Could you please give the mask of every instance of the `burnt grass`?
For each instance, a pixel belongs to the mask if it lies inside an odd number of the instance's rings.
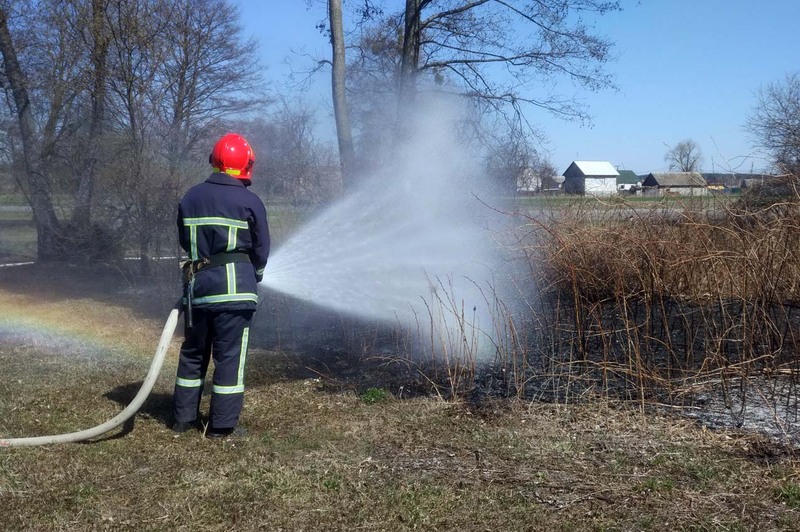
[[[712,429],[739,429],[766,436],[787,452],[800,446],[800,428],[798,424],[798,371],[792,331],[800,331],[800,308],[794,305],[758,310],[769,312],[770,329],[743,331],[742,315],[755,314],[755,305],[738,301],[718,301],[708,306],[682,301],[667,301],[655,304],[627,301],[628,315],[621,316],[614,301],[599,305],[576,323],[574,306],[551,295],[549,311],[528,322],[523,345],[516,345],[517,353],[477,359],[456,369],[417,355],[423,348],[413,333],[328,312],[305,303],[282,300],[269,320],[259,320],[260,336],[269,348],[293,351],[303,357],[305,371],[322,379],[323,386],[335,391],[349,389],[360,393],[371,387],[385,388],[397,397],[433,394],[462,401],[478,409],[498,398],[512,398],[549,403],[571,403],[613,399],[644,410],[665,412],[689,417]],[[280,309],[291,309],[292,315],[279,318]],[[272,325],[281,321],[285,324],[279,333]],[[754,338],[752,346],[741,338]]]
[[[333,391],[352,390],[361,393],[372,387],[385,388],[396,397],[431,395],[464,402],[478,409],[496,399],[512,398],[548,403],[570,403],[612,399],[647,410],[686,416],[712,429],[739,429],[766,436],[780,448],[793,449],[800,446],[800,428],[798,424],[798,334],[800,330],[800,306],[794,303],[779,305],[720,298],[702,303],[667,297],[649,301],[629,297],[622,303],[615,298],[576,305],[570,294],[554,290],[547,294],[526,295],[537,302],[533,314],[504,315],[501,319],[514,320],[517,333],[513,342],[506,338],[492,338],[496,353],[471,354],[463,364],[448,366],[435,357],[419,355],[437,351],[415,328],[354,318],[275,294],[268,294],[256,325],[261,346],[291,352],[302,358],[304,375],[320,377],[323,386]],[[517,305],[531,311],[531,304]]]

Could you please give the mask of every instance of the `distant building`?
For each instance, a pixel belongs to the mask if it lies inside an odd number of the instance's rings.
[[[796,196],[797,192],[797,188],[795,180],[791,176],[785,175],[755,174],[748,174],[743,180],[742,191],[756,192],[760,195],[777,197],[784,196]]]
[[[621,193],[624,192],[631,193],[641,186],[642,179],[634,172],[630,170],[618,170],[619,174],[616,181],[617,187],[617,191]]]
[[[568,194],[595,195],[613,195],[617,193],[617,180],[619,173],[609,161],[573,161],[563,174],[565,179],[563,186],[564,192]]]
[[[742,186],[746,177],[753,177],[749,174],[731,173],[703,173],[701,174],[706,181],[709,190],[714,191],[722,191],[736,189],[741,189]]]
[[[782,181],[778,176],[767,174],[742,174],[743,178],[741,187],[745,189],[763,186],[773,186]]]
[[[531,195],[543,193],[552,194],[560,192],[560,185],[564,179],[562,176],[552,175],[543,175],[530,167],[526,167],[517,173],[517,193],[520,195]]]
[[[670,173],[651,173],[647,175],[642,184],[645,195],[668,195],[697,196],[706,195],[709,193],[706,182],[702,175],[698,172],[674,172]]]
[[[549,195],[558,195],[564,193],[563,184],[565,180],[564,176],[560,175],[553,175],[552,178],[552,183],[548,186],[543,188],[542,193]]]
[[[764,184],[768,184],[773,180],[775,176],[761,173],[703,173],[702,175],[706,180],[711,191],[724,192],[740,192],[742,189],[751,188],[755,185]]]
[[[539,193],[542,187],[542,181],[539,175],[530,167],[526,167],[517,173],[517,193],[521,195],[530,195]]]

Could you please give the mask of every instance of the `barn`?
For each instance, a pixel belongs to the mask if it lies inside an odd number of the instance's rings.
[[[619,173],[609,161],[573,161],[562,175],[565,179],[563,186],[564,192],[568,194],[595,195],[613,195],[617,193],[617,180]]]
[[[706,181],[699,172],[675,172],[671,173],[649,173],[642,184],[644,194],[648,196],[662,195],[700,196],[709,194]]]

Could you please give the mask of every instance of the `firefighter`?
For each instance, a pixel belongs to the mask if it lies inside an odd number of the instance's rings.
[[[181,433],[193,427],[199,427],[199,408],[207,369],[212,356],[214,363],[213,384],[206,437],[213,438],[244,434],[244,429],[237,426],[243,404],[245,366],[251,321],[258,302],[257,284],[261,281],[268,258],[270,243],[266,209],[259,197],[247,189],[251,183],[255,154],[246,140],[238,134],[228,132],[215,144],[208,160],[215,171],[205,181],[192,187],[179,203],[177,222],[180,244],[190,257],[184,265],[184,297],[186,334],[181,348],[173,399],[173,432]]]

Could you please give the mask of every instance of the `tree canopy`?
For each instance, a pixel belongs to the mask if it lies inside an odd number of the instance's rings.
[[[748,119],[747,126],[757,145],[769,153],[779,171],[789,173],[800,173],[800,72],[786,75],[783,80],[767,84],[759,90],[756,105]]]
[[[5,130],[0,143],[12,171],[31,206],[39,237],[38,252],[40,260],[60,259],[65,256],[96,256],[116,248],[110,243],[131,240],[145,255],[165,229],[172,229],[173,208],[183,182],[204,158],[196,152],[197,145],[224,130],[228,120],[245,115],[265,101],[260,64],[254,58],[255,42],[244,38],[236,7],[228,0],[30,0],[23,2],[0,2],[0,52],[4,61],[0,80],[7,104],[0,113]]]
[[[669,149],[665,155],[665,162],[669,164],[669,169],[682,172],[695,172],[701,169],[703,158],[700,148],[696,142],[690,139],[685,139]]]

